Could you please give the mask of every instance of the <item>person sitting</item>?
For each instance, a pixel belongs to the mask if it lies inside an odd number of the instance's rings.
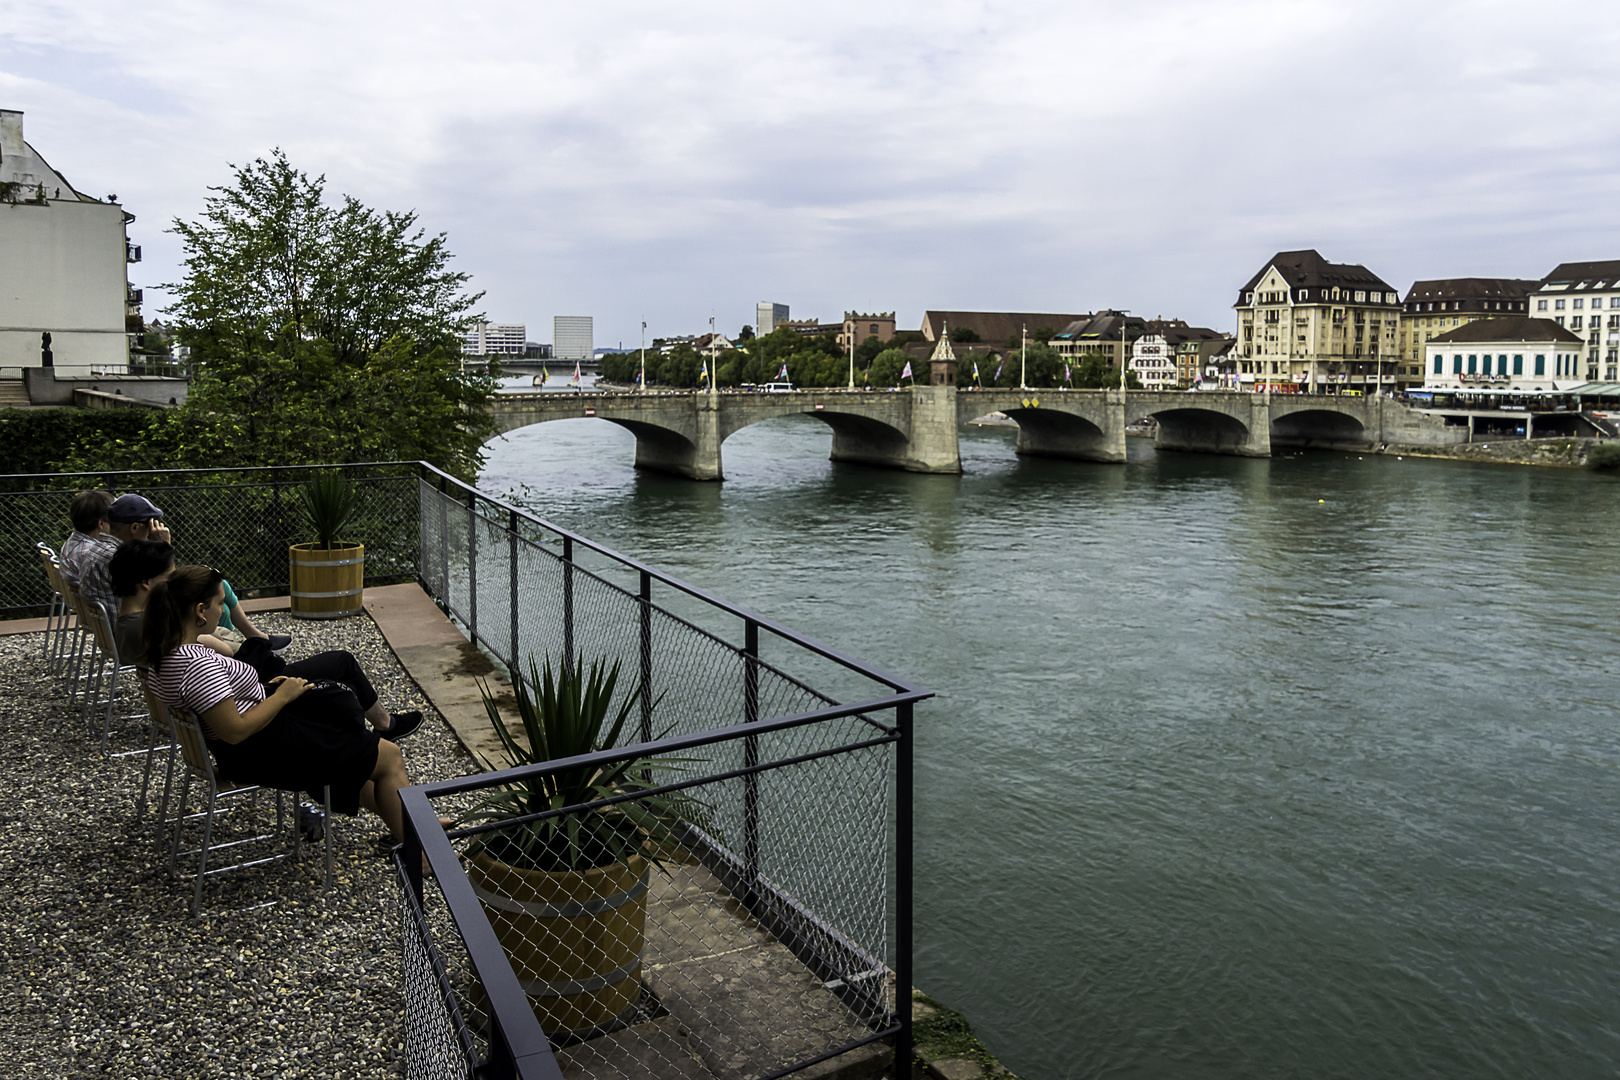
[[[111,614],[120,609],[119,598],[112,588],[108,572],[110,560],[120,544],[135,539],[171,542],[171,532],[161,521],[164,512],[140,494],[128,493],[111,500],[104,515],[104,529],[110,533],[109,542],[86,548],[79,560],[75,584],[88,602],[101,605]],[[226,613],[220,621],[224,628],[237,630],[249,639],[265,639],[272,651],[283,649],[292,641],[289,635],[277,635],[273,638],[258,629],[242,610],[235,594],[226,581]]]
[[[82,563],[92,552],[103,548],[109,558],[119,542],[110,535],[108,513],[112,500],[111,494],[103,490],[77,492],[70,503],[69,514],[74,530],[61,546],[59,560],[62,576],[71,586],[79,587]]]
[[[145,610],[151,588],[173,572],[175,565],[172,545],[164,541],[133,539],[119,545],[108,564],[108,578],[113,592],[120,601],[114,625],[114,637],[119,659],[123,663],[145,666],[142,632]],[[204,635],[198,640],[222,655],[233,656],[254,667],[262,681],[281,673],[285,665],[270,648],[270,639],[250,638],[238,648],[213,635]]]
[[[300,664],[321,661],[327,670],[342,670],[349,677],[342,682],[293,674],[278,676],[263,685],[251,666],[212,650],[198,639],[216,629],[225,600],[221,574],[207,566],[181,566],[150,588],[144,617],[143,645],[153,693],[168,706],[189,709],[201,721],[206,743],[223,773],[235,780],[287,790],[302,790],[318,801],[329,785],[333,809],[352,818],[362,806],[380,816],[396,843],[404,838],[399,788],[410,784],[396,740],[416,728],[422,718],[401,714],[390,721],[355,659],[346,652],[324,653]]]

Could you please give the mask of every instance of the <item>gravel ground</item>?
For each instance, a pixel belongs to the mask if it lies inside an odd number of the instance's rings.
[[[150,823],[133,823],[142,759],[103,760],[41,659],[43,634],[0,638],[0,771],[6,793],[0,811],[0,1045],[7,1055],[0,1072],[10,1077],[257,1077],[338,1078],[400,1075],[402,1046],[398,891],[389,861],[374,841],[387,836],[379,820],[366,814],[336,823],[334,889],[321,894],[319,849],[306,849],[303,863],[282,862],[209,881],[204,894],[204,919],[189,919],[190,884],[169,876]],[[476,767],[399,664],[368,617],[312,623],[269,612],[255,618],[262,630],[293,635],[288,660],[340,647],[358,656],[388,707],[423,709],[428,721],[402,745],[413,781],[462,776]],[[115,750],[137,745],[134,725],[114,731]],[[275,899],[269,909],[232,914],[231,909]]]

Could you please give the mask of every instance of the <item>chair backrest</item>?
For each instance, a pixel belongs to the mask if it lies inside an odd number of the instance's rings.
[[[142,667],[137,669],[139,679],[149,714],[154,723],[168,728],[182,751],[183,758],[191,769],[203,775],[212,775],[212,759],[207,749],[200,721],[190,710],[178,706],[172,707],[163,702],[151,689],[149,669]]]
[[[110,613],[99,603],[81,597],[86,620],[99,647],[104,655],[112,658],[122,667],[131,666],[118,656],[114,623],[116,616]]]
[[[60,566],[56,554],[42,543],[37,543],[36,547],[42,562],[44,571],[53,590],[65,600],[64,582],[60,574]]]

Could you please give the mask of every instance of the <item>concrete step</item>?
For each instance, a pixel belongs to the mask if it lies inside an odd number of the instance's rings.
[[[0,408],[7,408],[28,406],[30,403],[26,389],[21,379],[0,379]]]

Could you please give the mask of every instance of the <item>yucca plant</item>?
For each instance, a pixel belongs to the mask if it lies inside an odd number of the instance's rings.
[[[318,474],[299,488],[303,507],[315,531],[317,547],[329,550],[338,543],[340,534],[345,530],[358,507],[358,492],[354,483],[335,471]]]
[[[627,865],[632,856],[642,854],[658,865],[657,851],[679,846],[679,824],[706,818],[706,807],[679,791],[617,802],[597,810],[548,818],[481,835],[470,849],[524,870],[580,871],[617,862]],[[548,657],[542,671],[530,657],[530,686],[515,678],[514,693],[524,740],[513,735],[486,684],[479,683],[484,706],[507,755],[506,768],[566,758],[616,747],[641,692],[638,685],[615,710],[614,702],[621,666],[616,660],[610,669],[599,659],[585,673],[582,659],[556,673]],[[462,816],[461,821],[497,822],[660,786],[692,759],[631,757],[602,767],[578,767],[507,785],[495,791]]]

